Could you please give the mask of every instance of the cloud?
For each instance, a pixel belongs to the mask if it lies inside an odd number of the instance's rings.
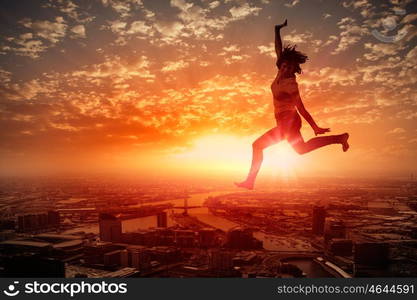
[[[312,35],[310,32],[297,34],[294,30],[292,33],[284,35],[283,38],[284,41],[287,42],[294,44],[308,43],[309,39],[310,41],[312,37]]]
[[[115,33],[119,33],[123,32],[123,31],[126,27],[127,23],[123,21],[117,20],[113,20],[115,21],[109,21],[111,31],[113,31]]]
[[[59,1],[49,0],[48,2],[44,3],[43,3],[42,7],[45,8],[54,8],[60,13],[64,14],[64,16],[77,22],[78,23],[86,24],[90,22],[95,19],[95,16],[89,14],[86,10],[80,9],[80,7],[72,1],[71,0],[63,1]]]
[[[372,17],[374,14],[374,5],[367,0],[355,0],[348,2],[349,1],[342,2],[342,6],[346,8],[350,8],[353,10],[359,10],[362,17],[367,18]]]
[[[398,127],[399,128],[395,128],[387,132],[387,134],[401,134],[406,132],[405,129]]]
[[[6,89],[4,95],[6,99],[13,100],[23,100],[25,101],[34,99],[41,94],[45,95],[49,95],[53,94],[56,90],[57,82],[53,80],[52,81],[44,82],[38,79],[34,79],[23,83],[9,83],[5,85]]]
[[[327,38],[329,39],[321,44],[322,47],[326,47],[330,45],[339,40],[339,38],[338,37],[334,35],[331,35]]]
[[[138,57],[129,62],[124,62],[120,56],[108,56],[103,63],[100,63],[86,66],[81,70],[74,71],[71,75],[75,77],[83,77],[83,79],[94,83],[101,83],[101,80],[108,80],[113,81],[119,84],[135,77],[147,79],[152,81],[155,77],[154,75],[150,73],[149,68],[150,63],[148,58],[145,56]]]
[[[275,44],[271,43],[268,45],[262,45],[257,47],[259,51],[260,54],[263,54],[276,58],[276,55],[274,45]]]
[[[417,20],[417,13],[412,13],[414,14],[409,14],[404,17],[401,21],[401,23],[410,23],[416,20]]]
[[[148,36],[152,36],[153,34],[153,30],[151,26],[145,25],[147,24],[143,21],[135,21],[133,22],[132,22],[128,31],[126,32],[129,34],[134,34],[139,33]]]
[[[234,54],[238,54],[241,50],[239,46],[235,44],[231,45],[222,47],[223,52],[218,53],[219,56],[232,56]]]
[[[396,117],[400,119],[410,120],[417,119],[417,112],[415,108],[415,106],[413,110],[409,109],[407,109],[397,112]]]
[[[186,11],[192,7],[193,7],[194,4],[192,3],[187,3],[186,1],[182,0],[170,0],[171,6],[176,7],[183,11]]]
[[[288,3],[283,4],[287,7],[291,7],[289,8],[296,6],[299,2],[300,4],[300,0],[290,0],[290,2]]]
[[[72,28],[71,27],[71,32],[73,33],[75,38],[86,38],[86,34],[84,25],[77,25]]]
[[[249,55],[243,54],[241,55],[230,55],[225,57],[225,62],[228,66],[229,65],[236,62],[241,61],[245,59],[249,58]]]
[[[60,41],[65,36],[66,32],[68,26],[67,25],[62,17],[56,17],[54,22],[46,20],[40,21],[33,21],[30,19],[22,19],[19,23],[25,27],[32,30],[33,35],[40,37],[54,44]]]
[[[240,51],[240,49],[238,45],[235,44],[233,45],[223,47],[223,50],[227,52],[235,52]]]
[[[220,2],[218,1],[213,1],[209,3],[210,10],[211,9],[213,9],[219,6],[220,6]]]
[[[128,147],[136,143],[145,143],[157,139],[162,143],[183,145],[188,138],[197,136],[209,128],[212,130],[252,132],[257,129],[268,109],[270,104],[269,100],[259,105],[258,100],[265,97],[265,87],[254,74],[244,74],[239,77],[218,75],[202,81],[192,88],[179,87],[158,89],[153,93],[143,93],[143,85],[131,85],[119,91],[118,85],[128,84],[139,77],[142,72],[136,70],[145,68],[148,64],[145,58],[130,64],[116,57],[108,57],[104,63],[92,65],[84,70],[65,74],[50,74],[41,80],[31,81],[17,89],[23,91],[21,99],[40,101],[37,106],[28,106],[16,108],[22,115],[17,116],[13,111],[16,105],[9,104],[6,109],[11,113],[3,116],[18,118],[19,122],[31,122],[26,125],[19,125],[18,131],[28,132],[35,139],[40,139],[44,134],[48,136],[47,143],[63,148],[81,143],[85,146],[91,144],[88,140],[93,138],[95,146],[113,144],[119,147]],[[46,93],[53,99],[53,105],[45,107],[40,104],[46,101],[38,97]],[[43,107],[48,111],[37,112],[32,109]],[[50,87],[53,82],[57,83],[55,93]],[[230,113],[237,108],[240,113]],[[23,113],[27,107],[31,112]],[[7,140],[13,139],[11,134]]]
[[[180,61],[176,61],[166,62],[161,70],[163,72],[169,72],[176,71],[182,69],[183,69],[189,66],[189,63],[182,60],[178,60]]]
[[[260,7],[251,7],[248,3],[244,3],[243,5],[236,7],[235,6],[230,9],[229,11],[232,16],[234,20],[238,20],[246,18],[247,16],[254,15],[258,15],[258,14],[261,9]],[[294,0],[296,1],[298,0]]]
[[[339,43],[334,51],[332,51],[332,54],[338,54],[346,50],[352,46],[358,43],[364,35],[369,33],[368,28],[364,25],[360,25],[362,26],[357,25],[355,19],[348,17],[344,17],[337,23],[339,28],[342,30],[340,36]]]
[[[158,21],[154,25],[156,29],[162,36],[161,41],[168,43],[180,43],[181,41],[177,39],[183,34],[184,25],[181,23],[176,21],[172,22]]]
[[[5,84],[10,82],[11,80],[12,73],[3,69],[0,68],[0,84],[4,85]]]
[[[297,45],[301,45],[305,48],[307,48],[309,52],[311,51],[315,53],[317,53],[321,51],[323,47],[327,47],[338,39],[334,36],[330,36],[326,42],[324,42],[320,39],[315,38],[312,32],[308,31],[307,31],[303,33],[297,33],[295,29],[288,34],[283,35],[283,40],[284,44],[288,43]]]
[[[312,70],[305,74],[302,78],[302,82],[308,86],[313,85],[318,85],[325,84],[331,86],[329,87],[334,87],[335,85],[344,86],[354,86],[356,85],[360,75],[355,72],[354,70],[350,70],[342,68],[325,67],[317,70]]]
[[[252,15],[257,15],[261,8],[252,6],[246,3],[235,5],[228,10],[229,15],[222,15],[221,13],[215,16],[211,16],[211,11],[222,4],[216,2],[204,3],[203,6],[183,0],[171,0],[170,5],[178,11],[177,19],[165,20],[159,19],[154,21],[153,24],[148,24],[160,34],[160,38],[156,35],[149,41],[153,44],[160,44],[162,43],[186,45],[185,39],[194,38],[201,40],[220,40],[223,38],[224,30],[230,23],[243,19]]]
[[[303,34],[288,34],[284,35],[283,40],[290,43],[295,44],[305,43],[308,36],[310,35],[306,34],[302,33]]]
[[[378,43],[380,44],[365,43],[364,46],[365,49],[370,50],[370,52],[364,54],[364,56],[367,60],[374,61],[378,60],[386,56],[397,55],[401,50],[405,49],[397,44],[386,44]]]
[[[224,17],[215,18],[211,18],[208,16],[209,10],[197,5],[192,3],[188,3],[182,0],[171,0],[171,6],[172,6],[180,10],[178,17],[182,21],[181,36],[185,37],[189,37],[194,36],[200,39],[206,39],[211,40],[216,39],[217,34],[213,32],[223,29],[227,23]],[[165,32],[160,32],[163,34]]]
[[[102,0],[103,5],[106,7],[110,7],[120,15],[120,17],[125,18],[130,16],[131,14],[131,4],[135,3],[133,2],[135,1],[129,1],[111,0]],[[141,1],[136,1],[140,4],[141,4]]]
[[[33,59],[39,58],[41,53],[45,51],[48,47],[43,44],[42,40],[32,39],[32,33],[22,34],[19,38],[14,38],[12,37],[8,39],[9,45],[4,45],[0,47],[0,51],[4,53],[13,53],[17,55],[29,57]]]
[[[381,52],[375,52],[378,54],[366,53],[364,55],[365,59],[361,65],[358,66],[358,72],[363,73],[363,81],[368,83],[375,82],[386,87],[387,89],[392,88],[399,90],[404,91],[412,85],[417,83],[415,65],[414,61],[417,57],[417,51],[415,47],[410,50],[403,55],[399,52],[404,46],[394,44],[391,46],[386,46],[389,44],[375,45],[371,44],[367,46],[370,49],[378,49],[382,47]],[[384,59],[379,59],[377,64],[372,63],[375,55],[378,55],[374,58],[376,59],[384,57]],[[410,97],[406,95],[402,97]]]
[[[139,38],[148,40],[150,44],[161,46],[168,44],[187,45],[186,39],[195,38],[201,40],[222,40],[224,33],[224,29],[231,23],[256,14],[262,9],[241,1],[227,10],[223,9],[223,14],[212,15],[212,10],[221,6],[221,2],[217,1],[208,2],[204,1],[202,5],[184,0],[171,0],[169,3],[175,12],[172,18],[157,17],[154,13],[146,8],[142,2],[133,4],[129,2],[106,0],[102,2],[105,7],[109,7],[120,13],[120,18],[108,22],[109,26],[102,26],[102,29],[109,29],[114,33],[118,34],[115,44],[122,45],[126,45],[131,38],[130,36],[137,36],[139,33]],[[129,18],[135,6],[140,9],[140,13],[144,16],[145,20],[135,20],[129,24]]]
[[[0,46],[0,53],[13,53],[20,56],[26,56],[35,59],[39,58],[43,52],[47,51],[49,48],[56,47],[59,42],[63,41],[67,34],[72,38],[86,38],[85,24],[90,22],[95,18],[85,11],[79,12],[79,7],[71,1],[58,1],[56,2],[50,1],[42,4],[42,8],[50,10],[52,9],[59,13],[51,20],[34,20],[31,18],[25,18],[18,20],[16,26],[19,25],[26,29],[31,31],[12,37],[5,37],[3,45]],[[67,23],[69,18],[73,24]],[[53,15],[50,11],[47,15]]]
[[[107,21],[107,24],[101,26],[101,29],[110,29],[116,36],[114,42],[111,44],[114,45],[124,46],[133,38],[146,39],[153,40],[149,39],[154,36],[155,32],[158,30],[163,30],[158,24],[154,24],[154,26],[148,25],[147,22],[139,20],[140,21],[134,21],[130,23],[121,19],[117,19],[112,21]]]

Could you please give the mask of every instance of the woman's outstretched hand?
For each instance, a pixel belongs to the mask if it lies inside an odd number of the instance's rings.
[[[285,21],[281,24],[275,25],[275,29],[278,30],[279,30],[284,27],[287,26],[287,19],[285,19]]]
[[[318,127],[314,129],[314,132],[316,136],[320,134],[324,134],[328,132],[330,132],[330,128],[322,128]]]

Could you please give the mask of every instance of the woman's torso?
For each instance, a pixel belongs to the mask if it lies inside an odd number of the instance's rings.
[[[298,87],[295,76],[287,78],[280,78],[278,73],[276,77],[271,85],[271,89],[273,96],[274,110],[276,116],[284,112],[289,111],[295,112],[296,110],[295,99],[294,95],[298,93]]]

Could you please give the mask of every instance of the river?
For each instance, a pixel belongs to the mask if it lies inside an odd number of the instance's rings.
[[[258,239],[263,241],[264,248],[267,250],[292,251],[310,251],[310,246],[296,239],[287,237],[278,237],[273,235],[269,235],[262,232],[254,232],[254,236]],[[202,222],[225,231],[235,227],[240,225],[222,217],[213,215],[206,207],[188,209],[189,214],[197,218]],[[155,227],[157,223],[156,216],[151,216],[147,217],[137,218],[125,220],[122,223],[123,232],[134,231],[140,229],[146,229],[150,227]],[[202,206],[204,202],[208,197],[212,197],[224,194],[236,192],[235,190],[231,190],[227,191],[215,192],[192,194],[188,199],[188,206]],[[98,233],[98,224],[89,224],[66,232],[69,233],[79,231]],[[148,203],[146,204],[158,204],[171,203],[175,206],[184,206],[184,199],[176,199],[174,200],[167,200]],[[176,223],[169,217],[168,220],[168,226],[172,226]],[[183,209],[174,209],[174,212],[181,212]]]
[[[263,246],[265,250],[294,251],[308,251],[312,249],[310,245],[294,238],[286,237],[280,237],[259,232],[254,232],[254,236],[258,239],[263,241]],[[239,226],[238,224],[221,217],[211,214],[207,207],[201,207],[197,208],[192,208],[188,210],[189,214],[197,218],[201,221],[216,228],[226,231],[234,227]],[[290,262],[298,266],[306,273],[308,277],[333,277],[324,270],[316,263],[310,259],[301,258],[297,259],[292,258]],[[145,229],[151,227],[155,227],[157,223],[156,216],[148,216],[150,217],[137,218],[125,220],[122,223],[123,232],[134,231],[140,229]],[[210,196],[214,197],[223,194],[236,192],[231,190],[231,191],[214,192],[194,194],[188,198],[188,206],[202,206],[205,200]],[[98,233],[98,224],[91,224],[70,231],[81,231]],[[184,206],[184,200],[178,199],[176,200],[169,200],[147,203],[148,204],[158,204],[171,203],[175,206]],[[176,223],[168,216],[168,227]],[[174,212],[181,212],[183,209],[174,209]]]

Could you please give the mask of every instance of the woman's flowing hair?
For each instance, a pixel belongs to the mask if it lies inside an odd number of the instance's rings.
[[[296,45],[286,45],[283,50],[277,63],[278,68],[280,68],[281,64],[285,61],[296,65],[296,73],[300,74],[301,72],[300,64],[304,63],[308,60],[308,56],[301,52],[297,50],[296,49]]]

